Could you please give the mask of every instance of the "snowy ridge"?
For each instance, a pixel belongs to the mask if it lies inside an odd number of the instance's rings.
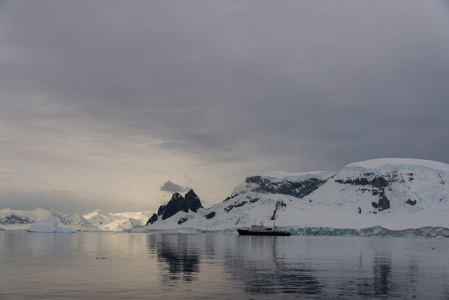
[[[159,220],[147,226],[133,229],[132,232],[146,232],[155,230],[184,231],[233,231],[237,228],[248,226],[256,222],[264,221],[266,225],[271,225],[275,222],[279,228],[288,230],[295,234],[382,236],[448,236],[449,220],[449,165],[439,162],[414,159],[377,159],[349,164],[336,173],[332,172],[288,173],[280,171],[265,174],[261,176],[250,176],[241,184],[237,186],[226,200],[207,209],[202,208],[195,212],[180,212],[164,220]]]
[[[0,226],[4,229],[28,229],[33,224],[39,221],[47,219],[50,216],[54,216],[58,223],[59,228],[65,228],[83,231],[121,231],[132,228],[145,225],[150,215],[150,212],[128,212],[116,213],[106,212],[99,210],[83,215],[77,214],[67,214],[52,210],[48,210],[41,208],[34,208],[26,210],[0,209]]]
[[[445,163],[434,161],[418,159],[402,158],[385,158],[381,159],[375,159],[366,161],[356,162],[347,165],[342,169],[347,170],[355,169],[357,168],[372,171],[377,171],[379,175],[383,172],[394,169],[403,169],[407,168],[411,169],[422,168],[426,168],[438,171],[449,172],[449,165]]]
[[[298,182],[307,180],[313,178],[320,178],[323,180],[327,180],[335,174],[334,172],[324,171],[307,172],[299,173],[288,173],[284,171],[277,171],[273,172],[265,173],[262,177],[272,182],[293,181],[294,181]]]

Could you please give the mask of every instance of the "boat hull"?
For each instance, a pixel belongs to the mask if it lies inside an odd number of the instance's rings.
[[[239,235],[245,235],[264,236],[290,236],[291,234],[290,232],[280,231],[254,231],[243,229],[237,229]]]

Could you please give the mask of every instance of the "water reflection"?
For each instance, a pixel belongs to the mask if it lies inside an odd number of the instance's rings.
[[[286,297],[308,296],[318,298],[339,298],[343,297],[368,298],[386,297],[391,298],[420,298],[436,293],[441,296],[447,294],[448,284],[444,282],[449,273],[447,262],[443,267],[443,277],[434,278],[428,268],[442,267],[431,259],[437,252],[426,253],[425,248],[421,251],[412,251],[405,247],[394,249],[395,245],[408,244],[420,248],[427,244],[411,240],[375,239],[315,237],[243,237],[231,235],[211,235],[153,234],[147,236],[148,251],[154,254],[159,264],[160,281],[167,285],[171,285],[177,282],[186,282],[201,281],[201,275],[206,276],[212,285],[214,278],[207,273],[223,271],[224,277],[218,284],[226,284],[239,287],[248,295],[282,295]],[[428,287],[422,282],[432,282],[433,288]],[[437,255],[444,257],[442,250]]]
[[[387,256],[383,254],[376,253],[375,256],[373,266],[373,288],[375,295],[388,295],[390,291],[392,265],[391,264],[391,257]]]
[[[290,294],[310,294],[317,295],[321,294],[322,286],[307,262],[299,261],[291,261],[287,259],[283,246],[286,238],[280,237],[243,236],[238,238],[238,259],[228,259],[226,268],[236,277],[245,282],[245,290],[251,294],[277,294],[281,293]]]
[[[162,280],[166,282],[170,280],[177,280],[190,281],[197,280],[197,273],[199,272],[200,256],[199,250],[190,240],[190,235],[160,234],[162,235],[149,235],[147,241],[148,246],[151,252],[155,252],[159,262],[167,264],[167,267],[162,269],[168,270],[168,273],[164,271]]]
[[[44,299],[77,298],[94,299],[107,297],[111,299],[147,299],[150,294],[152,299],[207,299],[213,298],[254,299],[303,299],[307,298],[324,299],[370,299],[374,298],[419,299],[449,299],[449,263],[447,259],[448,239],[410,239],[315,237],[248,237],[220,234],[126,234],[104,233],[50,234],[30,234],[26,232],[0,232],[0,299],[9,299],[12,294],[17,299],[39,298]]]

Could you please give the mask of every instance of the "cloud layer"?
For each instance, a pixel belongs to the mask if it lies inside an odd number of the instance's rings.
[[[183,173],[191,174],[193,186],[200,196],[212,194],[210,203],[222,201],[246,175],[281,169],[294,172],[314,170],[336,170],[350,162],[380,157],[414,157],[448,162],[449,124],[447,117],[449,106],[449,7],[438,1],[363,2],[348,0],[335,3],[322,3],[318,1],[226,1],[222,2],[186,1],[108,1],[107,5],[100,1],[41,1],[31,2],[5,1],[0,5],[0,131],[0,196],[22,203],[20,193],[50,194],[52,198],[79,199],[79,207],[95,205],[117,209],[154,209],[162,202],[159,183],[169,178],[176,182],[184,182]]]

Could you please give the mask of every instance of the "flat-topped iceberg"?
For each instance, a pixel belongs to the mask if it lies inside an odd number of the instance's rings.
[[[29,232],[51,233],[73,233],[77,232],[77,230],[66,228],[58,227],[58,223],[56,217],[52,216],[50,216],[46,219],[38,221],[30,226],[27,230]]]

